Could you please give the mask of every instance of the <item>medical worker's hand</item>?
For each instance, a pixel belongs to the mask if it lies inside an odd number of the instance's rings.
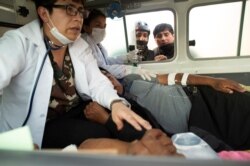
[[[155,78],[156,77],[156,73],[149,71],[145,69],[142,69],[140,66],[138,67],[127,65],[126,66],[126,70],[125,68],[126,74],[126,75],[133,74],[137,74],[141,76],[143,80],[146,80],[151,81],[151,77]]]
[[[138,115],[134,112],[121,101],[117,101],[119,102],[114,102],[111,106],[111,111],[112,119],[115,123],[117,125],[117,129],[119,130],[123,128],[123,120],[125,120],[130,124],[137,130],[141,131],[143,126],[146,130],[153,128],[152,127],[149,122],[145,120]]]

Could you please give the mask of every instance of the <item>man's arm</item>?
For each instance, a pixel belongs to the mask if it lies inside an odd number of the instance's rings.
[[[245,92],[245,89],[238,83],[232,80],[221,78],[217,78],[206,76],[197,75],[191,74],[178,73],[176,74],[173,73],[169,74],[157,75],[157,79],[160,84],[167,85],[171,85],[175,84],[184,85],[182,84],[189,85],[207,85],[212,87],[216,90],[221,91],[225,93],[233,93],[233,91],[244,92]],[[184,82],[183,80],[184,78]]]
[[[147,131],[141,140],[136,140],[132,142],[131,143],[122,141],[115,139],[103,138],[93,139],[89,139],[83,142],[79,147],[79,149],[113,149],[117,150],[118,154],[142,155],[157,155],[174,156],[178,155],[180,156],[182,155],[177,154],[176,149],[173,144],[170,138],[164,133],[161,130],[157,129],[152,129]]]

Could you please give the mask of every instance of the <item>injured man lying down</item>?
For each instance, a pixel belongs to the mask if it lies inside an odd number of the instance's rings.
[[[102,70],[103,72],[113,84],[119,95],[123,96],[128,100],[136,103],[140,106],[142,111],[148,111],[147,115],[150,114],[150,122],[157,125],[151,125],[154,127],[160,128],[170,136],[177,133],[192,132],[204,139],[214,150],[218,152],[222,150],[246,150],[250,149],[250,129],[246,126],[250,126],[250,109],[249,105],[250,97],[250,93],[238,83],[234,81],[226,79],[179,73],[175,74],[175,84],[169,85],[168,82],[169,77],[168,74],[160,75],[157,76],[156,80],[150,81],[143,80],[137,75],[129,75],[124,78],[121,85],[118,80],[106,71]],[[186,75],[186,82],[185,83],[181,80],[184,75]],[[139,110],[137,113],[141,115]]]

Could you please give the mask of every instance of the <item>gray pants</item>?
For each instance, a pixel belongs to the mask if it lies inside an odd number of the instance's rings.
[[[143,80],[137,75],[127,75],[123,80],[123,84],[125,88],[125,96],[131,98],[141,105],[149,110],[163,128],[168,132],[173,133],[186,132],[188,129],[188,121],[191,107],[191,103],[188,97],[181,86],[178,85],[166,86],[158,84],[154,81],[149,82]]]

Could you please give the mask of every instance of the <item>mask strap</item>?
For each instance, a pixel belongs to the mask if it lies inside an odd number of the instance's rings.
[[[47,24],[51,30],[54,26],[55,27],[53,23],[47,10],[46,9],[46,13],[48,17],[49,22],[52,24],[52,28],[48,22],[47,23]]]

